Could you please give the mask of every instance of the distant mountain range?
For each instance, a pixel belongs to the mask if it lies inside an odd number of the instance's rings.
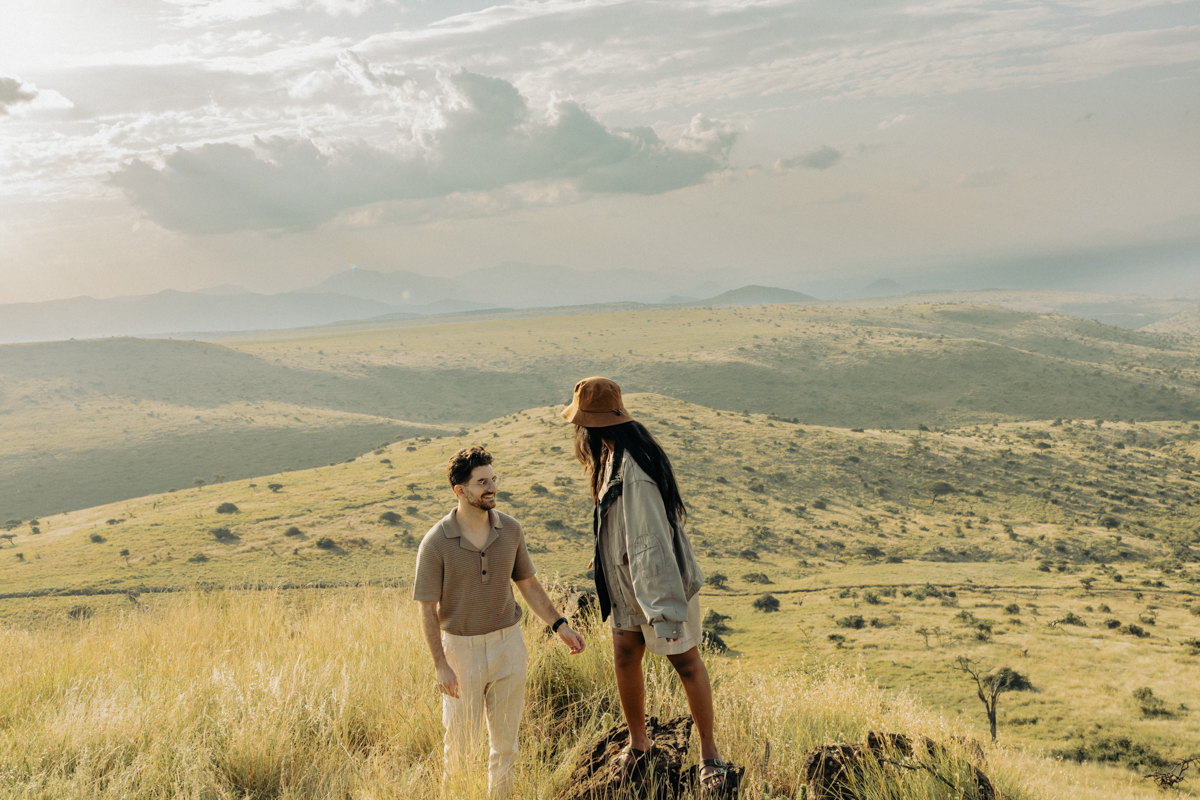
[[[792,289],[755,285],[733,288],[708,279],[691,284],[679,275],[629,269],[584,271],[559,266],[506,262],[495,267],[476,270],[448,278],[403,271],[387,272],[353,268],[336,274],[309,289],[266,295],[228,284],[191,292],[168,290],[149,295],[101,299],[84,297],[35,303],[0,305],[0,344],[125,336],[167,336],[195,338],[218,333],[242,333],[314,327],[342,323],[399,321],[433,315],[462,314],[499,309],[535,313],[531,309],[584,309],[623,303],[695,307],[821,302],[815,297]],[[1068,292],[985,290],[973,292],[911,292],[888,278],[867,285],[853,300],[829,301],[834,304],[907,305],[934,302],[982,302],[1028,311],[1084,317],[1127,328],[1140,328],[1159,322],[1195,305],[1195,300]],[[1187,333],[1195,323],[1181,317],[1176,328]]]
[[[522,309],[631,301],[658,304],[668,295],[684,290],[692,297],[709,297],[729,288],[710,281],[681,286],[678,276],[628,269],[585,271],[556,266],[506,262],[496,267],[476,270],[450,278],[422,275],[406,271],[384,272],[362,269],[345,270],[312,287],[268,296],[229,284],[191,292],[169,290],[150,295],[99,299],[84,297],[35,303],[0,305],[0,344],[121,336],[190,335],[302,328],[385,317],[389,320],[499,308]]]

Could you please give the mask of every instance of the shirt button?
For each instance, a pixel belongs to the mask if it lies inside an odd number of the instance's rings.
[[[486,575],[488,571],[484,570],[482,572],[483,575]]]

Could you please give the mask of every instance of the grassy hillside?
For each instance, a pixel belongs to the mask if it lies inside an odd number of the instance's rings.
[[[922,305],[899,308],[846,309],[794,304],[723,309],[688,309],[409,324],[363,330],[334,328],[217,344],[126,339],[0,347],[0,418],[10,436],[0,467],[0,518],[33,516],[192,484],[193,478],[236,477],[337,462],[397,436],[455,431],[523,408],[561,401],[565,390],[583,375],[606,373],[631,390],[657,392],[724,409],[771,413],[817,425],[894,428],[1064,417],[1119,419],[1200,419],[1199,344],[1194,340],[1129,331],[1075,319],[971,305]]]
[[[167,603],[150,602],[80,622],[25,631],[0,628],[0,694],[4,725],[0,730],[0,796],[105,798],[390,797],[460,800],[487,797],[483,752],[475,769],[440,793],[440,705],[412,604],[394,591],[362,589],[343,592],[195,593]],[[747,795],[777,800],[802,797],[801,755],[816,744],[863,741],[869,729],[929,737],[949,745],[951,756],[934,764],[942,778],[967,775],[969,756],[954,739],[970,733],[963,721],[940,717],[909,695],[881,690],[859,673],[833,667],[750,667],[727,659],[709,658],[715,689],[716,733],[725,757],[746,767]],[[528,695],[519,748],[515,797],[549,800],[565,785],[573,763],[595,736],[621,719],[611,669],[611,640],[598,625],[583,627],[590,646],[582,656],[568,657],[561,645],[530,623],[524,632],[530,654]],[[987,748],[984,768],[1001,791],[1014,800],[1088,800],[1099,797],[1147,800],[1158,795],[1128,773],[1047,761],[1006,748]],[[648,713],[664,718],[686,711],[684,693],[664,659],[649,657]],[[962,795],[925,772],[890,770],[871,776],[889,781],[908,800],[958,800]]]
[[[1146,327],[1147,332],[1194,337],[1200,336],[1200,306],[1194,306],[1166,319],[1154,323]]]
[[[674,458],[690,512],[689,530],[710,580],[702,595],[702,606],[727,616],[724,635],[733,655],[755,664],[846,663],[886,687],[907,688],[986,737],[981,705],[953,660],[962,655],[1027,674],[1038,691],[1006,694],[1001,700],[1000,741],[1033,749],[1095,754],[1107,737],[1126,738],[1171,758],[1200,749],[1200,722],[1190,711],[1200,670],[1200,487],[1195,482],[1200,433],[1192,424],[1079,420],[994,424],[908,432],[801,425],[770,416],[726,412],[655,395],[631,395],[627,405],[657,433]],[[348,463],[154,496],[38,520],[38,534],[24,522],[0,554],[1,611],[14,625],[40,625],[76,613],[152,601],[155,592],[208,584],[294,585],[375,582],[403,587],[411,576],[416,541],[452,502],[442,466],[450,451],[469,442],[485,443],[496,455],[505,509],[523,521],[541,573],[584,585],[590,552],[589,501],[557,406],[517,412],[446,439],[406,439]],[[1132,693],[1144,687],[1166,704],[1154,714]],[[768,593],[780,603],[774,612],[756,609]],[[223,502],[237,505],[234,513],[217,513]]]

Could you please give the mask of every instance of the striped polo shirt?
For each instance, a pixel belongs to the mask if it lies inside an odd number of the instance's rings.
[[[512,625],[521,620],[521,611],[515,601],[510,581],[524,580],[535,575],[536,571],[527,550],[521,526],[513,517],[489,509],[491,529],[482,549],[476,549],[463,534],[457,521],[457,506],[432,527],[421,541],[417,560],[413,599],[419,601],[437,601],[440,629],[453,635],[468,636],[486,634]]]

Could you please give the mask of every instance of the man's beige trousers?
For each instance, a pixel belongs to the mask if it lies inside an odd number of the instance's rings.
[[[447,661],[456,674],[459,682],[459,699],[443,694],[443,722],[446,730],[444,744],[444,780],[464,768],[480,745],[483,725],[486,721],[490,744],[489,769],[489,793],[492,798],[506,798],[511,788],[513,768],[516,760],[518,730],[524,707],[527,655],[520,623],[491,633],[473,636],[458,636],[443,632],[442,641]]]

